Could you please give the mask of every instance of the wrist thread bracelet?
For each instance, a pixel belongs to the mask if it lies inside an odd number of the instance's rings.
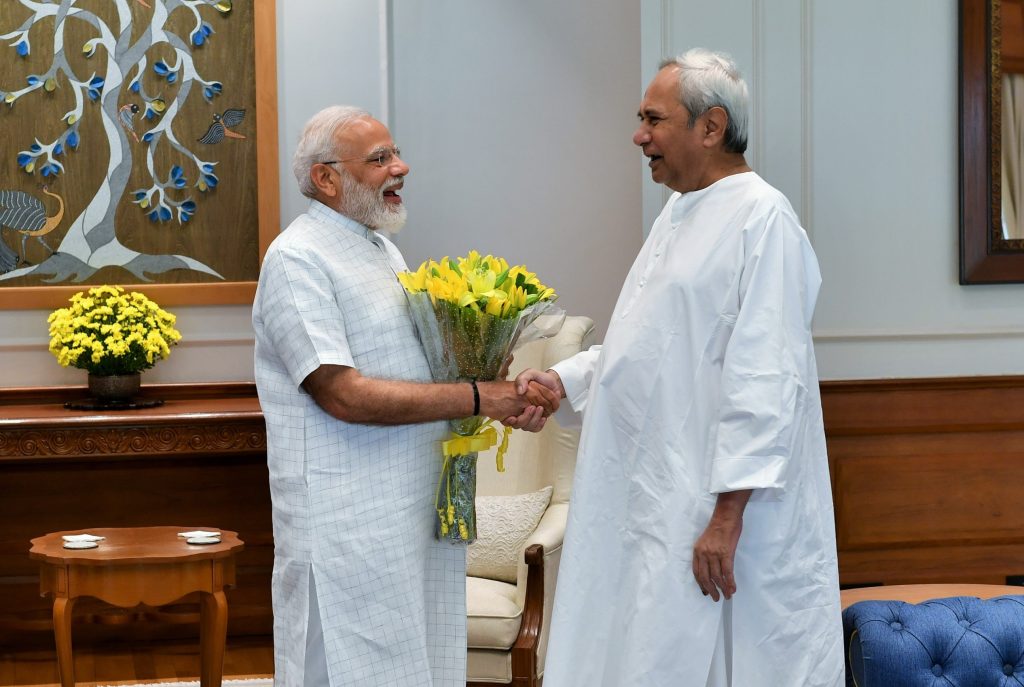
[[[480,397],[478,388],[476,380],[469,380],[473,391],[474,405],[473,412],[473,416],[478,416],[480,413]]]

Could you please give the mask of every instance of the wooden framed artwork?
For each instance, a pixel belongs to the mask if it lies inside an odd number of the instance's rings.
[[[62,307],[71,294],[97,284],[115,284],[142,291],[162,305],[251,303],[264,250],[279,230],[275,25],[274,0],[4,0],[0,5],[0,52],[6,65],[0,77],[0,134],[5,142],[0,161],[0,309]]]

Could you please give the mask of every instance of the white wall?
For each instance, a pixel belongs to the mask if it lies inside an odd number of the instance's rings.
[[[637,102],[660,57],[697,44],[733,52],[752,85],[754,120],[749,158],[757,170],[789,196],[811,236],[825,276],[814,327],[820,370],[824,379],[892,377],[1024,374],[1024,285],[960,286],[957,282],[957,0],[865,0],[855,3],[802,0],[723,0],[699,5],[692,0],[642,0],[640,7],[615,0],[468,2],[396,0],[392,3],[278,0],[279,86],[283,223],[303,208],[287,165],[300,126],[313,111],[326,103],[351,101],[380,112],[390,105],[395,132],[414,167],[405,195],[410,207],[411,223],[399,240],[412,263],[437,253],[462,251],[472,245],[524,261],[560,290],[565,307],[605,323],[623,274],[635,254],[642,225],[649,225],[664,199],[663,191],[649,182],[640,158],[628,143]],[[175,308],[186,341],[146,377],[155,382],[246,380],[252,379],[248,307]],[[0,312],[0,385],[82,384],[81,372],[60,369],[46,351],[46,311]],[[394,42],[390,54],[391,89],[382,77],[381,7],[391,8]]]
[[[524,263],[559,294],[559,303],[567,312],[593,317],[602,336],[619,290],[641,242],[641,178],[635,173],[640,151],[630,142],[638,99],[637,78],[640,62],[639,13],[634,5],[613,0],[534,0],[515,2],[430,2],[397,0],[394,13],[394,134],[412,168],[404,193],[411,219],[397,240],[411,267],[430,257],[464,254],[470,248],[503,256],[513,264]]]
[[[855,3],[806,0],[724,0],[698,8],[691,0],[644,1],[645,80],[654,73],[651,44],[660,44],[667,55],[698,44],[733,53],[752,85],[754,128],[749,159],[756,170],[787,194],[800,215],[818,254],[824,280],[815,321],[815,338],[820,372],[823,379],[1018,374],[1024,373],[1024,285],[966,286],[958,285],[957,18],[957,0],[864,0]],[[659,198],[645,190],[645,216],[655,212]]]
[[[302,125],[318,108],[335,103],[357,104],[396,124],[395,135],[413,169],[403,194],[410,208],[410,224],[398,239],[411,264],[441,253],[461,253],[473,247],[525,263],[561,294],[561,304],[570,312],[593,316],[603,330],[628,266],[641,241],[640,177],[630,172],[637,158],[629,141],[638,90],[640,39],[638,11],[617,0],[582,0],[479,3],[452,0],[424,3],[413,0],[277,0],[278,84],[282,226],[286,226],[307,204],[296,190],[289,162]],[[252,333],[248,306],[174,307],[184,339],[168,359],[146,373],[146,382],[252,381]],[[84,385],[83,372],[60,368],[47,351],[47,311],[7,311],[0,314],[0,386]]]

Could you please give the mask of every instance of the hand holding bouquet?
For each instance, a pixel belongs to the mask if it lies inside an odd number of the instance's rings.
[[[525,328],[551,307],[557,295],[522,265],[510,267],[504,259],[471,251],[467,256],[455,259],[427,260],[415,271],[397,275],[408,294],[413,318],[419,330],[434,380],[438,382],[471,381],[489,381],[497,379],[510,352],[521,339]],[[497,430],[485,418],[477,416],[451,421],[452,437],[442,445],[443,467],[436,499],[439,538],[469,543],[476,539],[475,507],[476,453],[498,443]],[[498,456],[498,470],[503,471],[502,461],[510,430],[506,428]]]

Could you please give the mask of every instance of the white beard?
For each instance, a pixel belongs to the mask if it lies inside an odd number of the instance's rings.
[[[401,183],[401,179],[391,179],[379,188],[374,188],[361,184],[348,174],[343,174],[343,193],[342,214],[372,229],[385,231],[391,234],[397,234],[406,223],[407,211],[403,202],[396,205],[386,202],[383,197],[383,192],[392,187]]]

